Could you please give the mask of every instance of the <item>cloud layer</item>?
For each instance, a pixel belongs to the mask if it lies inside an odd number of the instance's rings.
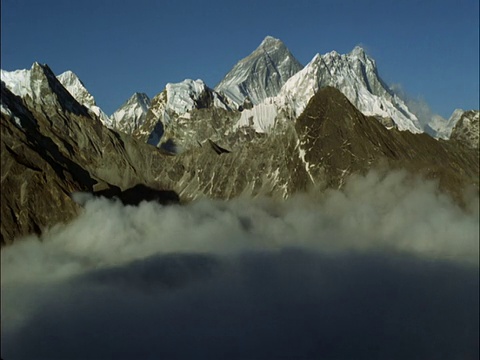
[[[332,190],[322,194],[313,191],[282,202],[269,199],[201,200],[185,206],[162,206],[151,202],[132,207],[104,199],[88,198],[82,215],[67,226],[59,226],[47,232],[41,240],[31,237],[2,250],[2,357],[7,358],[199,358],[368,358],[455,357],[478,356],[478,235],[478,195],[471,196],[467,209],[460,208],[448,197],[438,192],[435,183],[409,177],[404,172],[372,173],[350,179],[342,191]]]

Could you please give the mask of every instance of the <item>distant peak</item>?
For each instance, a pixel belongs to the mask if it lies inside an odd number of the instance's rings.
[[[32,67],[32,69],[38,67],[43,68],[47,66],[46,64],[42,64],[38,62],[34,61],[36,62],[33,62]]]
[[[66,78],[78,78],[77,75],[70,70],[68,70],[59,75],[59,77]]]
[[[281,45],[284,43],[282,41],[278,39],[268,35],[269,36],[266,36],[262,42],[259,47],[267,47]]]
[[[78,76],[73,72],[70,70],[68,70],[59,75],[57,77],[64,86],[67,84],[79,84],[84,87],[86,87],[85,86]]]
[[[30,70],[34,72],[36,72],[41,71],[39,72],[51,71],[47,64],[41,64],[37,62],[34,62]]]
[[[141,101],[145,101],[149,102],[150,100],[150,99],[146,93],[140,92],[135,92],[130,99],[133,100]]]
[[[363,47],[362,47],[358,45],[354,47],[354,48],[350,53],[350,55],[361,58],[366,58],[367,55],[366,52]]]
[[[55,78],[55,76],[53,72],[50,67],[46,64],[41,64],[37,62],[34,62],[30,70],[31,74],[35,74],[35,76],[39,76],[41,73],[41,76],[51,77]]]
[[[57,78],[62,84],[68,88],[71,87],[75,87],[82,88],[88,93],[89,93],[85,85],[81,79],[75,73],[70,70],[68,70],[58,76],[57,77]]]
[[[333,50],[325,54],[325,56],[330,57],[331,57],[335,58],[340,57],[340,53],[339,53],[335,50]]]
[[[365,51],[363,47],[359,45],[356,45],[352,51],[352,53],[365,53]]]

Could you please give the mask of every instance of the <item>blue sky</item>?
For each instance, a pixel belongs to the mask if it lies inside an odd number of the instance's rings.
[[[30,68],[33,62],[47,63],[56,74],[70,69],[78,75],[106,113],[110,114],[135,92],[145,92],[151,97],[160,92],[167,82],[178,82],[187,78],[202,79],[211,87],[215,86],[237,61],[246,56],[256,48],[267,34],[281,39],[302,64],[308,63],[316,53],[324,53],[335,50],[341,53],[349,52],[355,45],[361,44],[377,62],[381,77],[389,84],[400,84],[411,98],[425,100],[434,112],[448,118],[455,108],[479,108],[479,0],[382,0],[266,0],[219,1],[167,0],[1,0],[1,68],[7,70]]]

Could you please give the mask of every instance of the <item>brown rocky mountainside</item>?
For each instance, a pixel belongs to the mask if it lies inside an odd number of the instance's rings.
[[[460,194],[465,187],[473,185],[478,189],[478,152],[457,142],[438,141],[423,134],[419,135],[387,129],[375,119],[363,116],[337,89],[325,88],[317,93],[297,121],[280,124],[271,134],[257,134],[248,129],[239,129],[236,135],[224,141],[218,137],[209,142],[211,130],[197,130],[208,137],[199,140],[198,145],[174,156],[126,135],[106,128],[65,90],[48,67],[36,64],[32,69],[32,79],[40,87],[37,96],[21,98],[13,94],[2,84],[1,143],[1,241],[3,246],[22,236],[71,219],[78,214],[80,208],[71,198],[71,192],[82,191],[96,192],[108,196],[117,196],[126,204],[137,204],[142,198],[169,201],[188,201],[203,196],[226,199],[241,195],[254,196],[260,194],[284,198],[306,189],[313,183],[320,188],[341,187],[349,174],[364,172],[380,164],[395,168],[404,168],[427,177],[438,179],[442,188],[460,198]]]
[[[324,182],[329,186],[337,186],[343,182],[346,174],[366,171],[376,164],[386,165],[390,168],[402,168],[430,179],[438,179],[441,188],[459,198],[465,186],[474,185],[478,190],[479,164],[478,151],[471,149],[460,142],[437,140],[425,134],[414,134],[408,131],[388,130],[375,118],[362,115],[338,90],[329,87],[321,90],[313,97],[304,112],[296,121],[297,134],[302,140],[301,148],[305,149],[305,160],[311,165],[310,172],[314,178],[325,178]]]

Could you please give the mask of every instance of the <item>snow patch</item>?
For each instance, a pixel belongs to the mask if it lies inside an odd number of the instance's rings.
[[[0,109],[1,113],[14,120],[16,126],[21,129],[23,128],[21,122],[20,118],[19,118],[12,113],[2,102],[0,105]]]

